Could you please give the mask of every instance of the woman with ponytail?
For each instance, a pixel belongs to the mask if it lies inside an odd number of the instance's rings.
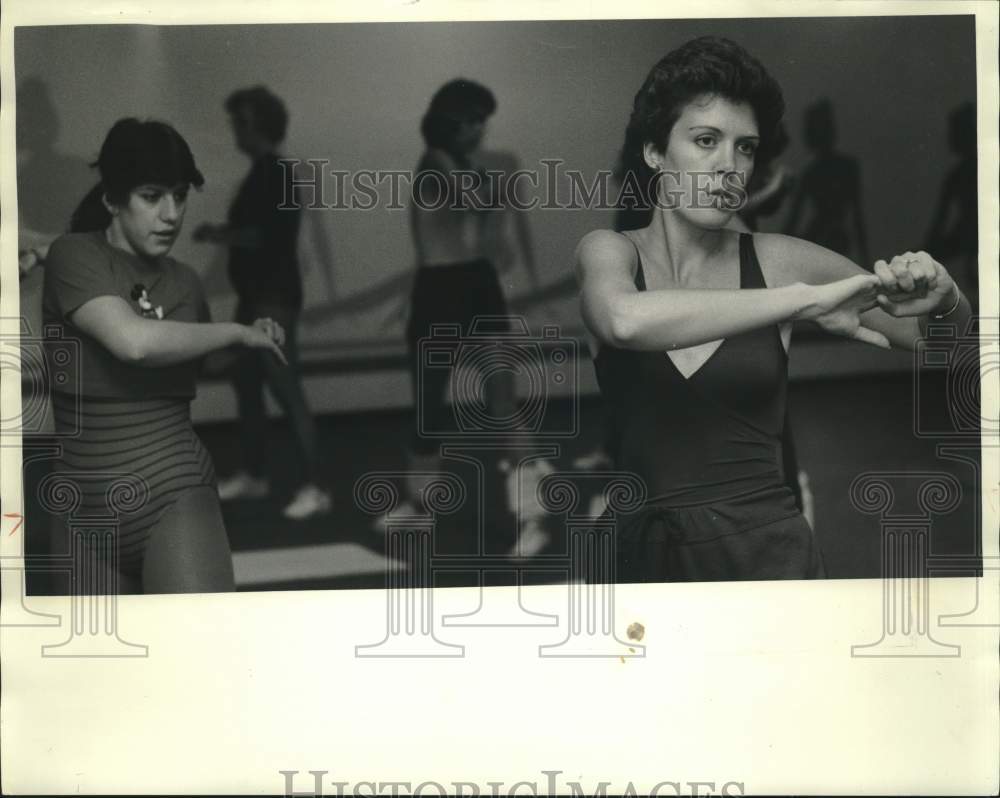
[[[220,510],[212,461],[191,425],[190,410],[201,357],[230,346],[267,350],[282,360],[283,329],[269,319],[258,319],[251,325],[211,322],[201,282],[194,269],[168,256],[183,223],[190,186],[201,187],[204,181],[185,140],[166,123],[128,118],[118,121],[108,133],[96,163],[101,179],[72,215],[71,232],[52,242],[46,262],[43,301],[44,322],[78,344],[79,362],[71,369],[60,368],[69,378],[52,386],[56,430],[63,435],[63,452],[55,470],[76,483],[83,506],[76,512],[94,517],[115,512],[113,541],[88,554],[107,568],[111,592],[134,593],[216,592],[235,590],[230,548]],[[108,507],[113,496],[124,488],[124,507]],[[48,348],[53,368],[61,350]]]

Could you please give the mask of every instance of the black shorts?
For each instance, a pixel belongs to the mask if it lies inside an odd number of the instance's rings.
[[[439,266],[422,266],[417,273],[412,294],[410,318],[407,329],[407,340],[412,383],[415,394],[416,420],[411,448],[417,454],[428,454],[436,450],[438,442],[430,431],[450,429],[453,425],[445,402],[450,370],[446,368],[426,368],[421,359],[421,340],[446,336],[463,338],[476,335],[506,334],[510,328],[505,301],[495,268],[487,259]],[[452,328],[447,331],[441,329],[435,330],[436,326]]]
[[[796,506],[795,497],[784,485],[747,495],[705,504],[677,507],[650,502],[635,512],[616,518],[616,579],[618,583],[805,579],[825,578],[826,574],[822,556],[813,531]]]
[[[431,325],[448,324],[461,325],[461,335],[470,335],[475,317],[506,316],[508,311],[495,268],[487,258],[472,261],[438,266],[423,266],[418,269],[412,293],[410,318],[407,330],[407,339],[412,347],[420,338],[431,336]],[[483,320],[478,327],[488,333],[509,329],[503,322],[487,322]]]

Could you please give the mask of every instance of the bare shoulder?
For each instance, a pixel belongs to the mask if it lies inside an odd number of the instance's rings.
[[[800,282],[815,284],[831,282],[865,272],[849,259],[824,247],[796,237],[775,233],[754,233],[753,238],[754,246],[767,286],[774,287]]]
[[[588,232],[580,241],[576,249],[577,264],[604,264],[613,263],[626,264],[635,262],[635,249],[630,239],[623,234],[612,230],[601,229]]]

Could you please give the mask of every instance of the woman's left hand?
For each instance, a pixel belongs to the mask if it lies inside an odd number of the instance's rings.
[[[958,289],[948,272],[925,251],[915,253],[909,252],[896,256],[888,263],[882,260],[875,262],[874,270],[880,281],[879,293],[877,300],[881,309],[892,316],[901,317],[924,316],[954,304]]]
[[[253,326],[265,332],[271,340],[280,347],[283,347],[285,342],[285,332],[283,328],[279,323],[268,317],[264,318],[259,318],[254,321]]]

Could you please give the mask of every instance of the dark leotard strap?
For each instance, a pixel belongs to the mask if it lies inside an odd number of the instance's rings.
[[[759,261],[754,247],[752,234],[741,232],[739,240],[740,288],[767,288]],[[637,266],[634,280],[637,290],[643,291],[647,289],[640,251],[635,241],[629,238],[637,256]]]

